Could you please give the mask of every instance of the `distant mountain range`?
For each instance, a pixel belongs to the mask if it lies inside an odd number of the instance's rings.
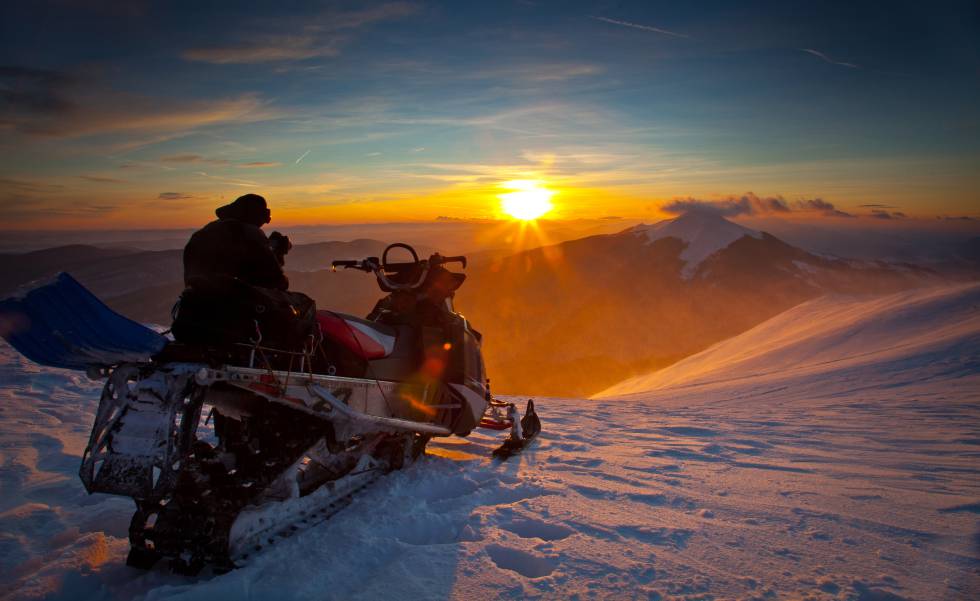
[[[460,289],[457,307],[485,332],[489,372],[497,378],[500,391],[534,394],[578,396],[593,393],[633,375],[650,372],[739,333],[803,301],[831,292],[862,293],[888,292],[939,281],[937,274],[914,265],[848,260],[816,255],[792,246],[768,234],[745,228],[716,215],[692,212],[671,220],[630,228],[618,234],[591,237],[517,254],[474,269],[467,286]]]
[[[656,224],[635,226],[615,234],[597,235],[505,256],[487,255],[470,262],[467,282],[458,293],[457,306],[485,336],[487,365],[496,391],[555,396],[586,396],[635,375],[663,367],[741,332],[801,302],[829,292],[862,293],[889,292],[941,280],[935,272],[915,265],[841,259],[806,252],[766,233],[749,229],[716,215],[694,212]],[[168,325],[172,306],[183,288],[180,250],[142,251],[74,245],[21,254],[0,254],[0,297],[35,279],[66,270],[116,310],[140,321]],[[329,272],[330,259],[379,256],[387,243],[371,239],[296,245],[286,260],[292,288],[308,293],[323,308],[364,315],[381,295],[373,278],[359,272]],[[420,248],[420,255],[427,256],[432,249]]]

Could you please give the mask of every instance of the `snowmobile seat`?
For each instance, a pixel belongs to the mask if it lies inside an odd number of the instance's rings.
[[[362,359],[369,360],[384,358],[390,355],[394,352],[398,335],[397,328],[384,324],[368,321],[350,315],[323,310],[319,310],[316,315],[322,334],[327,338],[341,345]]]
[[[67,273],[60,273],[51,280],[17,296],[0,301],[0,334],[15,348],[31,360],[46,366],[80,370],[86,370],[91,367],[107,367],[126,362],[147,362],[167,345],[167,338],[151,329],[116,313]]]

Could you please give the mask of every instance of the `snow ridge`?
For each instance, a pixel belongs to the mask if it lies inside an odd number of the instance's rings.
[[[828,295],[801,304],[741,334],[657,372],[632,378],[597,394],[596,398],[620,397],[670,389],[698,387],[730,387],[737,383],[759,383],[802,378],[834,378],[846,373],[864,373],[869,378],[879,377],[893,366],[900,365],[905,369],[925,367],[936,355],[957,357],[966,351],[980,352],[980,284],[970,284],[920,289],[872,298]]]
[[[651,225],[641,224],[629,230],[635,235],[645,236],[649,243],[668,237],[679,239],[687,244],[680,257],[685,263],[682,273],[683,279],[690,279],[699,264],[716,252],[725,248],[737,240],[745,236],[761,239],[762,233],[734,223],[718,215],[700,212],[688,212],[676,218],[662,221]]]

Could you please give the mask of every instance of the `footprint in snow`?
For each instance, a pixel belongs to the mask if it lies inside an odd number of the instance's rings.
[[[523,519],[501,524],[500,527],[514,533],[523,538],[536,538],[547,541],[561,540],[576,532],[574,530],[563,525],[531,519]]]
[[[485,549],[490,558],[499,568],[513,571],[528,578],[540,578],[550,575],[558,565],[556,559],[532,554],[521,550],[499,545],[490,545]]]

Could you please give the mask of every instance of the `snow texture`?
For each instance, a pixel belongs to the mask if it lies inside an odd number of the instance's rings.
[[[698,265],[714,253],[727,247],[732,243],[745,236],[761,239],[762,233],[734,223],[718,215],[699,212],[688,212],[676,218],[662,221],[652,225],[640,225],[631,230],[636,235],[645,236],[650,242],[669,237],[678,239],[688,244],[679,256],[686,263],[681,273],[684,280],[692,277]]]
[[[860,300],[828,298],[808,303],[652,378],[623,385],[633,395],[619,400],[536,399],[544,428],[535,445],[505,463],[487,459],[504,434],[483,434],[434,441],[422,462],[381,479],[332,518],[266,550],[245,567],[224,575],[175,576],[160,568],[147,573],[125,567],[126,530],[132,506],[129,500],[85,493],[75,474],[98,397],[99,385],[73,373],[34,366],[3,345],[0,350],[0,582],[10,599],[559,599],[832,599],[843,600],[972,599],[980,588],[980,333],[980,285]]]

